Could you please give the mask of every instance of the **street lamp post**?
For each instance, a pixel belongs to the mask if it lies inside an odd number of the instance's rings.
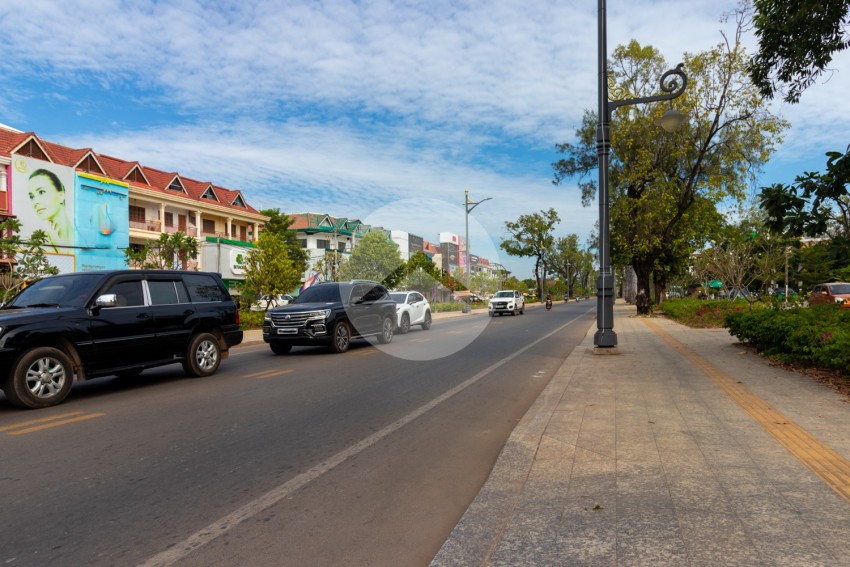
[[[468,221],[470,212],[478,205],[493,198],[489,197],[481,200],[482,201],[474,202],[470,201],[469,196],[469,191],[465,189],[465,242],[466,252],[465,256],[466,262],[466,287],[468,291],[471,291],[470,284],[470,273],[471,269],[470,262],[469,222]]]
[[[610,148],[610,124],[612,112],[621,106],[654,102],[674,99],[683,93],[687,83],[687,77],[681,63],[674,69],[666,71],[660,79],[660,88],[664,94],[647,97],[609,101],[608,94],[606,0],[598,0],[598,25],[599,121],[597,129],[597,146],[599,177],[599,247],[600,273],[597,279],[597,331],[594,337],[594,346],[604,348],[616,347],[617,339],[613,326],[614,280],[610,256],[610,237],[608,172]],[[675,130],[684,122],[685,116],[671,109],[656,123],[667,131]]]

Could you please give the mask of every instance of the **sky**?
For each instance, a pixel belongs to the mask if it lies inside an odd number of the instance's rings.
[[[501,263],[521,280],[532,276],[533,260],[508,257],[497,245],[506,236],[505,222],[554,207],[561,220],[554,235],[576,234],[585,242],[599,217],[598,205],[583,208],[575,180],[554,186],[552,163],[560,159],[554,144],[573,141],[585,110],[597,110],[597,3],[592,0],[398,1],[288,0],[3,0],[0,4],[0,122],[57,143],[95,151],[240,191],[251,206],[354,218],[389,229],[406,231],[436,242],[439,232],[466,233],[465,190],[477,205],[468,216],[471,252]],[[792,125],[756,184],[790,183],[801,172],[823,170],[827,150],[846,150],[850,123],[850,52],[834,58],[831,75],[808,89],[797,106],[774,101],[771,108]],[[608,52],[632,39],[660,50],[672,68],[687,54],[708,50],[734,31],[734,18],[722,19],[738,5],[735,0],[607,0]],[[757,42],[751,31],[742,39],[753,53]]]

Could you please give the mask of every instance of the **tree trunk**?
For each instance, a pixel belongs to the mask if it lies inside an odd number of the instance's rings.
[[[655,304],[660,305],[666,298],[666,294],[667,280],[666,276],[662,273],[654,273],[655,295]]]
[[[637,286],[637,294],[636,298],[637,312],[640,315],[651,315],[651,301],[649,301],[651,273],[652,262],[641,258],[633,258],[632,265],[636,276]],[[637,301],[637,296],[641,296],[641,299],[646,298],[644,301]]]
[[[630,265],[624,269],[623,288],[623,296],[625,301],[630,304],[634,304],[637,293],[637,278],[633,267]]]

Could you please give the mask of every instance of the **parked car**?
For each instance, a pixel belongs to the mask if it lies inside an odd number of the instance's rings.
[[[287,294],[283,294],[271,295],[265,294],[250,306],[250,310],[256,312],[265,311],[269,308],[287,305],[294,300],[294,296]]]
[[[429,301],[421,293],[414,291],[396,291],[390,293],[390,296],[396,304],[397,328],[399,334],[406,334],[412,325],[421,325],[422,330],[427,330],[431,328],[432,319]]]
[[[498,290],[488,303],[488,311],[490,316],[493,317],[497,314],[501,315],[506,313],[510,313],[514,315],[524,313],[524,297],[521,292],[514,290]]]
[[[818,284],[814,287],[810,297],[810,304],[816,304],[820,303],[831,304],[838,304],[845,308],[850,308],[850,283],[844,282],[834,282]]]
[[[396,305],[386,288],[377,282],[356,280],[349,282],[324,282],[315,284],[303,291],[296,299],[286,306],[273,308],[266,312],[263,324],[263,338],[275,354],[284,354],[289,352],[293,346],[324,345],[332,352],[341,353],[347,351],[352,339],[375,336],[381,344],[391,343],[396,326]]]
[[[69,393],[73,382],[108,375],[135,377],[147,368],[180,362],[187,374],[197,377],[214,374],[231,346],[241,343],[243,337],[237,308],[218,274],[199,272],[143,270],[120,270],[65,274],[42,279],[28,286],[0,309],[0,387],[13,405],[30,408],[43,408],[61,403]]]

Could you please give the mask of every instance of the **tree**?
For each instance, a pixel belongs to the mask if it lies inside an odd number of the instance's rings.
[[[745,221],[739,224],[724,229],[722,238],[701,252],[695,262],[697,272],[707,279],[718,279],[728,288],[734,291],[755,292],[770,279],[775,279],[780,272],[780,268],[784,263],[785,243],[776,239],[771,239],[769,233],[757,232],[757,223]],[[748,300],[751,308],[756,299],[754,293],[743,293],[744,298]],[[730,299],[734,298],[734,294],[730,294]]]
[[[357,246],[351,253],[343,279],[363,279],[383,282],[390,287],[394,287],[393,283],[398,279],[399,275],[397,271],[403,264],[398,247],[387,235],[379,231],[368,232],[359,242]],[[384,281],[389,279],[394,281]]]
[[[312,266],[312,270],[323,275],[325,281],[339,281],[339,274],[345,271],[344,265],[349,261],[341,252],[330,250],[326,250],[324,256],[318,259]]]
[[[797,236],[807,235],[814,237],[827,235],[832,240],[842,240],[845,244],[850,242],[850,193],[847,188],[850,184],[850,145],[844,153],[836,152],[827,152],[826,172],[822,173],[809,172],[796,177],[795,183],[789,185],[777,184],[767,187],[763,187],[759,195],[759,204],[768,216],[768,226],[772,231]]]
[[[404,275],[399,284],[403,289],[409,289],[418,291],[428,296],[437,287],[441,286],[440,281],[441,275],[440,270],[427,256],[423,251],[416,251],[404,265]]]
[[[548,211],[526,215],[521,215],[516,222],[508,221],[504,223],[512,238],[501,241],[500,245],[509,255],[521,257],[535,257],[535,262],[534,274],[536,282],[536,288],[539,298],[545,292],[543,288],[546,272],[545,256],[554,243],[553,229],[560,219],[556,211],[551,207]]]
[[[160,234],[159,239],[146,241],[142,248],[135,250],[129,248],[125,250],[128,265],[135,268],[152,269],[187,269],[188,261],[196,259],[198,255],[198,241],[182,232]]]
[[[736,35],[708,51],[694,55],[684,54],[684,65],[689,77],[688,87],[677,101],[689,114],[689,124],[684,131],[672,136],[663,134],[651,121],[666,110],[663,105],[641,105],[626,107],[630,111],[616,113],[612,121],[612,158],[610,166],[611,240],[614,265],[632,265],[640,288],[650,294],[654,283],[656,303],[662,300],[669,279],[685,270],[691,253],[711,236],[722,221],[715,204],[721,201],[742,202],[761,167],[767,162],[787,123],[770,113],[746,74],[746,54],[740,42],[744,16],[740,14]],[[609,75],[615,86],[612,90],[628,98],[649,96],[657,91],[656,81],[669,66],[655,49],[633,42],[614,51]],[[596,120],[589,110],[577,135],[579,141],[556,146],[566,157],[555,163],[555,184],[577,175],[584,205],[589,204],[595,193],[596,183],[588,177],[597,169],[595,140]],[[648,314],[649,306],[640,313]]]
[[[20,238],[21,223],[18,219],[10,217],[0,222],[0,258],[7,260],[14,260],[16,267],[0,274],[0,303],[6,303],[25,286],[50,275],[55,275],[59,273],[58,268],[49,264],[44,248],[49,245],[49,236],[44,230],[35,230],[26,242]]]
[[[783,99],[790,104],[798,102],[803,91],[825,72],[834,54],[847,48],[850,44],[848,8],[850,4],[845,0],[754,0],[755,13],[753,21],[759,44],[759,51],[752,59],[749,65],[749,73],[763,97],[771,98],[787,86]]]
[[[288,251],[288,256],[300,270],[302,274],[307,268],[307,263],[309,256],[306,250],[302,248],[298,240],[296,231],[290,227],[295,219],[281,212],[278,208],[262,209],[260,213],[271,218],[264,225],[263,231],[277,234],[283,237]]]
[[[562,280],[566,287],[565,292],[570,296],[574,296],[574,289],[582,274],[582,270],[588,268],[585,261],[587,252],[579,249],[578,238],[577,234],[569,234],[568,236],[560,238],[556,241],[554,246],[547,255],[547,263]]]
[[[255,247],[247,252],[246,259],[243,267],[245,276],[243,290],[249,295],[273,295],[291,293],[300,283],[303,272],[298,262],[292,260],[289,255],[289,248],[283,236],[273,232],[263,231],[256,242]],[[267,310],[271,302],[267,302]]]

